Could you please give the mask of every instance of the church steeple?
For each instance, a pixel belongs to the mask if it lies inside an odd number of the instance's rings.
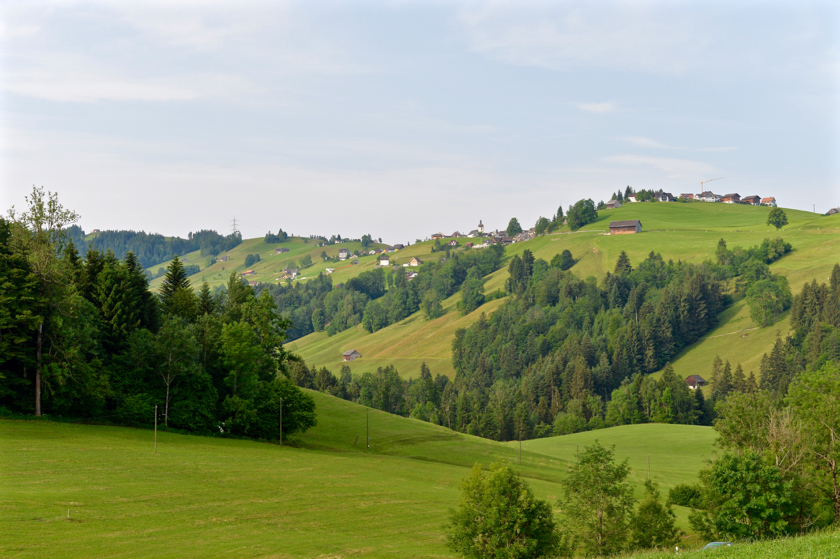
[[[483,233],[484,231],[484,226],[482,221],[481,219],[478,225],[477,230],[479,233]]]

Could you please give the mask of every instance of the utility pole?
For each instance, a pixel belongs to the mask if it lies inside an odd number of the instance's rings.
[[[155,408],[154,427],[154,454],[157,454],[157,421],[158,411],[158,407],[156,404]]]

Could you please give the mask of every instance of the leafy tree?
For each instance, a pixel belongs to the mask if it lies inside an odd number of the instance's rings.
[[[462,300],[458,303],[459,308],[464,315],[468,314],[482,305],[485,301],[483,280],[480,273],[477,268],[471,268],[467,274],[467,278],[462,285],[461,289],[462,295]]]
[[[301,268],[306,268],[312,265],[312,260],[310,255],[306,253],[301,259],[300,264]]]
[[[676,517],[669,503],[663,506],[660,502],[660,495],[657,482],[650,480],[645,480],[645,498],[640,504],[630,524],[631,528],[631,546],[638,549],[661,548],[668,548],[679,542],[682,533],[675,525]]]
[[[700,472],[704,510],[694,511],[689,518],[692,528],[705,537],[711,539],[737,539],[777,537],[792,532],[788,518],[796,512],[792,499],[792,483],[785,481],[779,468],[770,464],[755,451],[746,451],[738,455],[726,453],[713,462],[711,467]]]
[[[248,254],[245,259],[244,264],[246,268],[248,268],[260,261],[260,255],[258,254]]]
[[[598,215],[594,203],[591,199],[585,199],[577,202],[569,208],[567,215],[567,221],[571,230],[575,231],[588,224],[596,221]]]
[[[541,216],[537,221],[535,225],[535,234],[541,235],[547,232],[551,224],[551,222],[546,218]]]
[[[772,208],[768,215],[767,221],[767,225],[775,226],[777,230],[783,227],[788,224],[788,220],[785,212],[780,208]]]
[[[568,249],[564,249],[561,255],[559,266],[561,270],[567,270],[571,268],[576,262],[571,253]]]
[[[836,362],[827,364],[818,370],[800,373],[789,387],[788,400],[796,416],[804,422],[804,427],[813,439],[809,455],[817,470],[823,472],[824,478],[819,487],[832,503],[834,524],[840,524],[840,367]]]
[[[765,327],[775,323],[779,315],[792,305],[792,298],[786,278],[779,276],[772,279],[765,279],[755,282],[747,291],[747,300],[752,320],[760,326]]]
[[[522,228],[518,221],[517,217],[512,217],[507,227],[506,232],[508,236],[512,237],[517,234],[522,232]]]
[[[155,347],[158,360],[157,371],[166,388],[166,393],[164,405],[164,424],[168,426],[171,391],[173,384],[178,378],[192,375],[196,373],[196,360],[199,351],[194,337],[180,319],[170,316],[165,318],[162,326],[155,338]]]
[[[422,307],[428,319],[434,319],[443,315],[444,313],[441,303],[441,297],[435,290],[431,289],[426,292],[423,298]]]
[[[550,505],[534,496],[533,492],[509,466],[499,465],[491,466],[489,473],[485,475],[480,464],[475,464],[470,476],[461,482],[461,497],[458,509],[450,511],[450,522],[446,527],[446,542],[450,550],[472,559],[488,559],[503,558],[508,559],[554,557],[558,555],[570,556],[556,525]]]
[[[63,207],[58,200],[57,194],[33,187],[32,193],[25,198],[29,208],[20,214],[12,207],[8,214],[8,221],[14,226],[10,245],[14,253],[26,260],[29,270],[37,283],[37,315],[33,315],[37,326],[35,330],[36,357],[35,362],[35,416],[41,416],[41,397],[44,356],[45,327],[53,314],[58,312],[62,304],[66,299],[67,270],[61,257],[67,237],[66,228],[78,221],[80,215]]]
[[[579,457],[578,465],[570,469],[568,477],[562,481],[565,498],[558,503],[576,535],[583,544],[586,554],[601,556],[616,553],[622,550],[626,543],[630,519],[635,501],[632,488],[627,481],[630,470],[626,460],[619,464],[615,463],[613,450],[604,448],[596,439],[594,444],[585,448]]]
[[[312,323],[314,332],[322,332],[325,326],[325,321],[323,309],[317,308],[312,314]]]
[[[328,259],[328,255],[327,255],[326,251],[322,251],[321,255],[319,256],[321,257],[323,261],[326,261]]]

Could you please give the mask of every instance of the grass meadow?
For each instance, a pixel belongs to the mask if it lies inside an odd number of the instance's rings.
[[[158,455],[153,454],[153,434],[150,430],[37,421],[0,420],[0,531],[0,557],[195,557],[212,556],[298,558],[309,557],[452,557],[444,545],[441,527],[458,500],[458,485],[473,464],[506,461],[521,471],[538,496],[553,502],[561,495],[559,483],[572,463],[571,443],[585,445],[597,437],[606,443],[606,431],[523,443],[520,466],[519,447],[460,434],[441,427],[372,410],[315,392],[319,425],[286,445],[158,432]],[[704,456],[712,451],[708,428],[648,424],[615,435],[617,457],[630,459],[639,496],[642,482],[635,466],[648,454],[677,457],[686,450],[681,476],[695,476]],[[367,421],[370,425],[370,450],[366,448]],[[689,537],[685,545],[700,543]]]

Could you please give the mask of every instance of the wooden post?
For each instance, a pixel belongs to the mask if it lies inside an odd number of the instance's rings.
[[[154,422],[154,454],[157,454],[157,421],[158,411],[158,407],[156,404],[154,415],[155,415]]]

